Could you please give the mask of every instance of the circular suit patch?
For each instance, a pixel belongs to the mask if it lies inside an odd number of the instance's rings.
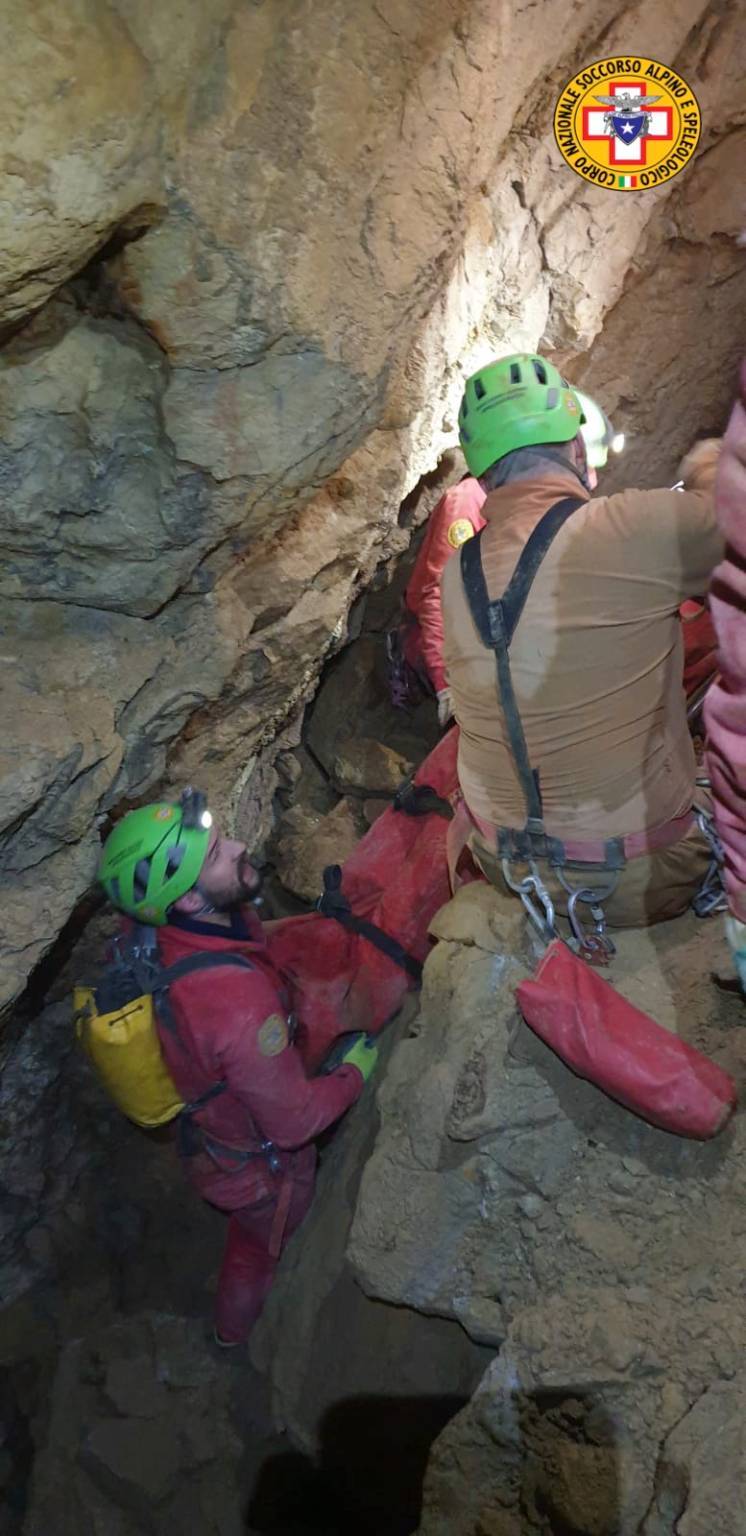
[[[474,530],[470,520],[461,518],[454,521],[449,527],[447,536],[449,544],[455,549],[457,549],[473,536]]]
[[[286,1020],[280,1014],[272,1014],[265,1019],[258,1032],[257,1041],[260,1054],[267,1057],[277,1056],[289,1045],[289,1034]]]

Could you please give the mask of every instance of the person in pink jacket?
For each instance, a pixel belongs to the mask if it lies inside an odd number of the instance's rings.
[[[724,439],[716,483],[716,511],[726,546],[726,556],[714,571],[710,594],[710,607],[718,639],[720,676],[709,692],[705,706],[709,771],[717,825],[724,852],[724,878],[730,913],[725,922],[742,985],[746,988],[746,358],[740,368],[740,391]]]

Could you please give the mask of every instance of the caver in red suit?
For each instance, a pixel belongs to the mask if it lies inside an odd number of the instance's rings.
[[[235,912],[232,930],[177,915],[158,932],[159,951],[166,967],[193,953],[233,951],[251,962],[252,970],[242,965],[192,973],[174,982],[168,993],[177,1032],[159,1020],[159,1039],[166,1062],[184,1102],[196,1100],[222,1078],[228,1088],[197,1112],[193,1152],[184,1147],[187,1172],[198,1192],[213,1205],[231,1213],[225,1252],[219,1277],[216,1310],[217,1333],[224,1342],[244,1341],[261,1310],[283,1246],[307,1212],[312,1198],[316,1160],[314,1140],[361,1095],[363,1076],[354,1065],[343,1065],[328,1076],[307,1077],[302,1046],[294,1041],[290,997],[282,976],[270,959],[262,923],[248,905]],[[313,1048],[313,1019],[304,1020],[304,1042]],[[337,925],[319,921],[334,934]]]
[[[219,1282],[216,1321],[219,1338],[229,1342],[245,1339],[261,1309],[283,1247],[310,1207],[315,1173],[315,1139],[357,1100],[364,1081],[356,1066],[347,1062],[328,1076],[314,1077],[339,1035],[356,1031],[377,1034],[398,1009],[413,980],[400,961],[354,929],[317,912],[263,924],[250,904],[235,911],[230,928],[174,912],[157,932],[160,958],[165,967],[194,954],[234,953],[250,963],[195,971],[171,983],[168,994],[174,1027],[158,1016],[159,1041],[169,1070],[186,1105],[224,1080],[228,1087],[186,1119],[182,1148],[187,1173],[199,1194],[231,1216]],[[445,843],[450,822],[442,816],[442,802],[456,795],[458,731],[449,732],[414,774],[413,790],[441,797],[437,807],[408,814],[391,806],[381,815],[345,862],[342,886],[355,915],[396,938],[410,959],[423,962],[429,949],[428,928],[434,914],[450,897]]]
[[[746,985],[746,793],[746,359],[740,369],[740,397],[734,407],[724,439],[716,486],[716,511],[726,546],[726,557],[714,571],[710,593],[710,606],[718,640],[719,678],[710,690],[705,705],[709,770],[717,824],[725,855],[724,876],[730,911],[738,926],[729,933],[742,981]]]
[[[486,526],[480,512],[486,497],[477,480],[467,476],[443,495],[432,512],[404,599],[407,616],[402,642],[407,661],[421,677],[423,672],[437,695],[448,686],[443,659],[443,626],[440,598],[442,572],[448,560],[466,540]]]

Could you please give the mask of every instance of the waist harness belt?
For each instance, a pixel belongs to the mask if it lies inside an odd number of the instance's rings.
[[[482,643],[496,654],[497,690],[504,717],[509,747],[526,805],[526,822],[523,830],[498,829],[498,851],[504,858],[526,861],[539,857],[549,858],[552,863],[564,863],[564,848],[558,840],[547,838],[544,825],[539,771],[531,766],[526,739],[513,687],[509,651],[512,640],[538,569],[556,536],[566,521],[583,503],[581,498],[568,497],[554,504],[534,528],[520,556],[512,577],[501,598],[490,601],[484,575],[481,553],[481,532],[462,545],[460,556],[461,574],[469,607]]]

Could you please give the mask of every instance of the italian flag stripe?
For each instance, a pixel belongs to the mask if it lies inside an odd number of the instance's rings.
[[[618,176],[618,186],[621,188],[635,188],[637,184],[637,176]]]

